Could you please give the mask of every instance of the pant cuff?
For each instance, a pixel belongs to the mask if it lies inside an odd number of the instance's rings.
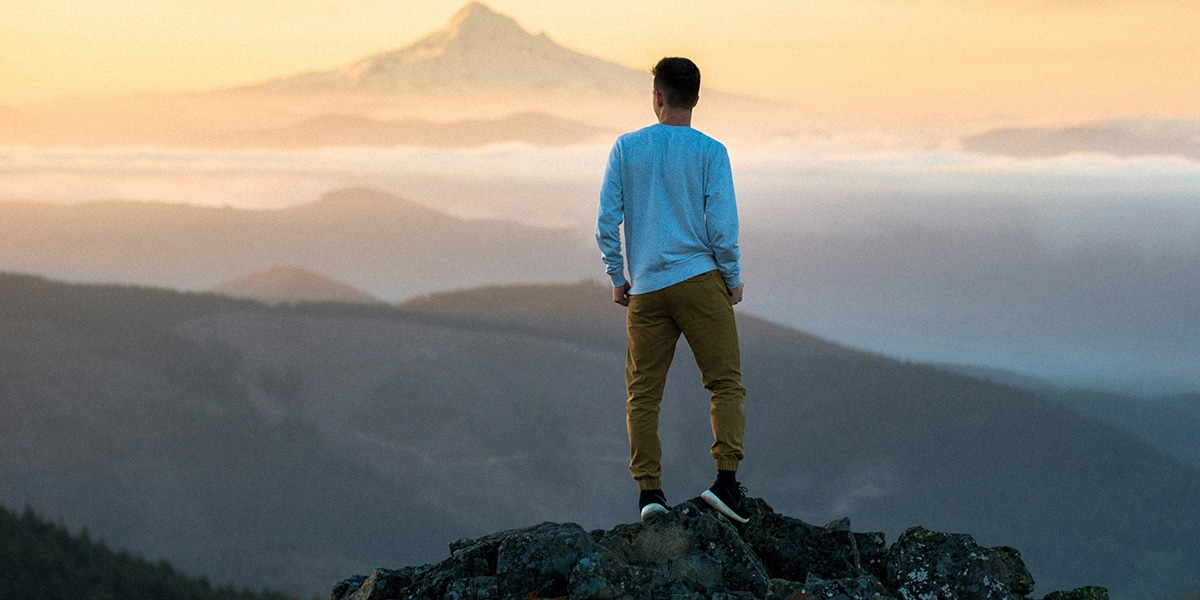
[[[636,480],[640,491],[649,490],[661,490],[661,478],[647,478]]]
[[[737,471],[740,461],[736,459],[718,459],[716,462],[716,466],[717,470]]]

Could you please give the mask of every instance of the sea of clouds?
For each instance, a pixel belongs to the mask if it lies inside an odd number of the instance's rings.
[[[280,208],[311,202],[327,191],[349,186],[375,187],[463,218],[502,218],[540,225],[590,227],[608,148],[602,145],[548,148],[517,144],[502,144],[475,149],[451,150],[420,148],[333,148],[297,151],[265,150],[222,151],[152,148],[0,148],[0,201],[71,203],[105,200],[133,200],[256,209]],[[777,228],[811,227],[860,220],[881,209],[896,218],[937,219],[948,200],[982,208],[1017,203],[1030,205],[1051,238],[1067,240],[1091,234],[1163,241],[1163,232],[1140,231],[1129,222],[1108,223],[1073,213],[1080,205],[1121,203],[1152,214],[1158,205],[1194,200],[1200,190],[1200,162],[1177,157],[1118,158],[1095,153],[1048,158],[1019,158],[973,155],[949,149],[927,149],[899,144],[871,147],[857,139],[818,143],[785,142],[730,149],[744,221]]]

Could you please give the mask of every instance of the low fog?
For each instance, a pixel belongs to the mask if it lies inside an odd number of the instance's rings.
[[[1149,395],[1200,389],[1200,352],[1192,347],[1200,331],[1200,184],[1200,163],[1172,157],[1117,158],[1086,153],[1046,159],[978,156],[947,148],[930,149],[890,139],[810,139],[730,147],[741,208],[747,300],[742,310],[846,344],[907,359],[1009,370],[1062,384],[1098,387]],[[128,200],[251,209],[277,209],[310,203],[329,191],[350,187],[374,188],[465,220],[511,220],[528,226],[573,231],[586,256],[607,147],[598,144],[549,149],[508,143],[469,150],[428,148],[204,151],[151,149],[80,150],[12,148],[0,149],[0,201],[71,204],[101,200]],[[555,278],[600,279],[599,258],[556,273]],[[423,283],[421,294],[464,287],[452,270]],[[384,281],[367,291],[393,302],[406,300]],[[520,276],[533,284],[547,278],[532,268]],[[209,281],[179,287],[205,289]],[[9,261],[0,269],[23,270]]]

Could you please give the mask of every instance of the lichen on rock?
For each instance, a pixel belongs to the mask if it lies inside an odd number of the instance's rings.
[[[981,548],[970,535],[935,532],[921,527],[913,527],[904,532],[888,552],[886,571],[887,581],[902,600],[925,600],[933,598],[977,598],[983,600],[1006,600],[1021,599],[1033,591],[1034,581],[1023,562],[1018,551],[1008,547]]]

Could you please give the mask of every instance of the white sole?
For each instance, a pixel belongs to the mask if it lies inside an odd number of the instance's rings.
[[[668,513],[668,508],[659,503],[651,503],[641,509],[641,519],[644,521],[654,516]]]
[[[719,499],[717,496],[710,491],[706,490],[700,496],[712,507],[728,517],[740,523],[747,523],[749,519],[740,516]]]

